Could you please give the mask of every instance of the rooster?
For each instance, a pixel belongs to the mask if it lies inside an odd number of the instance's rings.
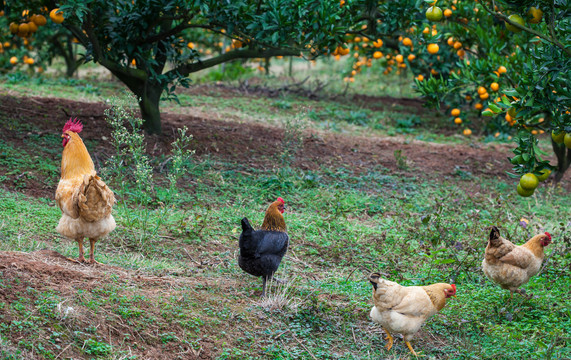
[[[55,197],[57,203],[62,212],[62,216],[56,229],[63,236],[76,240],[79,246],[79,260],[69,259],[82,263],[87,262],[84,256],[83,243],[83,238],[89,238],[90,244],[89,263],[93,264],[97,263],[94,258],[94,246],[99,239],[115,229],[116,223],[111,213],[115,200],[114,194],[100,178],[96,173],[93,162],[82,140],[78,135],[83,129],[82,121],[69,119],[62,130],[63,148],[61,168],[61,178],[57,187]]]
[[[266,211],[261,230],[254,230],[245,216],[241,221],[242,231],[239,240],[239,244],[240,252],[238,262],[241,269],[254,276],[262,277],[263,281],[263,286],[262,297],[265,297],[266,287],[266,282],[271,279],[278,268],[283,257],[287,251],[289,240],[283,215],[285,208],[285,201],[280,197],[271,204]]]
[[[374,272],[369,276],[369,280],[373,286],[373,299],[374,305],[370,312],[370,316],[374,322],[380,324],[386,333],[388,342],[386,346],[387,350],[391,350],[394,340],[391,333],[401,333],[409,350],[417,356],[411,345],[410,341],[425,321],[443,308],[446,303],[446,299],[456,295],[456,286],[453,284],[439,283],[426,286],[402,286],[394,282],[382,279],[380,274]]]
[[[541,267],[544,256],[544,247],[551,243],[551,235],[547,232],[534,236],[523,245],[518,246],[500,236],[500,233],[497,227],[493,226],[490,235],[488,244],[485,250],[485,254],[482,264],[482,270],[488,278],[501,286],[501,287],[510,291],[510,298],[513,298],[514,292],[524,295],[524,291],[518,288],[528,282],[530,278],[538,273]]]

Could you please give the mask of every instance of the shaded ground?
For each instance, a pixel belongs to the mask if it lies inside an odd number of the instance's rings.
[[[494,177],[507,178],[505,171],[511,167],[505,159],[512,153],[507,145],[494,144],[486,145],[446,145],[394,137],[361,137],[310,131],[305,134],[303,147],[296,156],[296,165],[303,169],[315,169],[325,166],[345,167],[361,173],[379,165],[404,176],[418,176],[436,178],[457,175],[461,172]],[[266,125],[215,120],[176,114],[164,114],[163,136],[148,136],[148,151],[153,155],[167,153],[178,127],[187,126],[194,139],[194,146],[198,157],[206,155],[246,167],[265,168],[276,166],[275,155],[282,151],[283,129]],[[20,98],[3,95],[0,99],[0,115],[5,119],[17,119],[18,125],[5,120],[0,125],[0,139],[15,147],[21,147],[23,143],[45,136],[59,137],[62,126],[70,116],[79,117],[86,124],[81,136],[86,141],[94,140],[96,145],[90,152],[97,166],[114,151],[109,140],[111,130],[104,120],[105,104],[77,102],[56,98]],[[22,174],[7,174],[0,169],[0,174],[12,180],[4,183],[9,188],[15,188],[14,182],[25,182],[20,191],[35,196],[51,197],[55,189],[36,178]],[[60,140],[54,143],[46,161],[60,165]],[[379,98],[376,103],[388,100],[387,106],[396,103],[417,109],[419,105],[410,106],[411,99],[398,100]],[[395,157],[395,150],[401,150],[400,164]]]

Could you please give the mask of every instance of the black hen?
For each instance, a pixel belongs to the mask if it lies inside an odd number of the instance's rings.
[[[283,257],[287,251],[289,241],[289,237],[285,230],[285,222],[281,213],[284,211],[284,203],[283,199],[279,198],[275,202],[271,204],[267,211],[263,226],[261,230],[254,230],[246,217],[241,220],[242,230],[239,241],[240,252],[238,262],[241,269],[254,276],[262,277],[263,281],[263,288],[262,297],[265,297],[266,285],[267,280],[271,279],[273,275],[277,270]]]

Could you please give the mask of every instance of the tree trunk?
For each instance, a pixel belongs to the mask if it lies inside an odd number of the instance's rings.
[[[557,158],[557,162],[558,168],[555,174],[554,179],[555,183],[558,183],[563,177],[568,168],[571,166],[571,149],[569,149],[563,144],[557,144],[552,139],[552,147],[555,154]]]
[[[161,95],[163,90],[161,86],[157,84],[151,85],[148,80],[145,84],[142,94],[136,94],[139,98],[139,104],[142,117],[144,121],[144,127],[147,132],[151,134],[162,134],[161,120],[159,106]]]

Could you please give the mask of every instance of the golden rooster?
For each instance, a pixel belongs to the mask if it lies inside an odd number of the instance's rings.
[[[373,273],[369,276],[369,280],[373,286],[373,297],[374,305],[370,313],[372,320],[381,325],[387,335],[388,342],[386,348],[390,350],[394,341],[391,333],[401,333],[409,350],[417,356],[411,345],[410,341],[425,321],[443,308],[446,303],[446,299],[456,295],[456,286],[453,284],[439,283],[426,286],[402,286],[397,283],[383,279],[379,273]]]
[[[69,120],[62,129],[63,147],[61,170],[61,178],[57,187],[55,197],[57,203],[62,212],[62,216],[56,229],[63,236],[77,240],[79,247],[79,257],[77,261],[83,263],[87,262],[84,256],[83,243],[84,238],[89,238],[90,243],[89,264],[97,263],[94,258],[94,245],[99,239],[115,229],[116,223],[111,213],[115,200],[114,194],[100,178],[96,173],[93,162],[82,140],[78,135],[83,129],[82,123],[76,117],[75,121]]]
[[[263,281],[263,286],[262,297],[265,296],[267,280],[271,280],[288,248],[289,241],[289,237],[286,231],[286,226],[284,218],[282,214],[285,210],[285,201],[280,197],[270,205],[266,212],[261,230],[254,230],[245,216],[241,221],[242,231],[239,240],[239,245],[240,251],[238,261],[240,268],[253,276],[262,277]]]
[[[485,250],[485,254],[482,264],[482,269],[487,277],[501,286],[501,287],[510,291],[510,297],[513,297],[514,292],[525,294],[523,290],[517,289],[521,286],[528,282],[530,278],[538,273],[541,267],[544,257],[544,247],[551,243],[551,235],[547,232],[534,236],[524,244],[520,246],[516,245],[500,236],[500,233],[497,227],[493,226],[490,235],[488,244]]]

